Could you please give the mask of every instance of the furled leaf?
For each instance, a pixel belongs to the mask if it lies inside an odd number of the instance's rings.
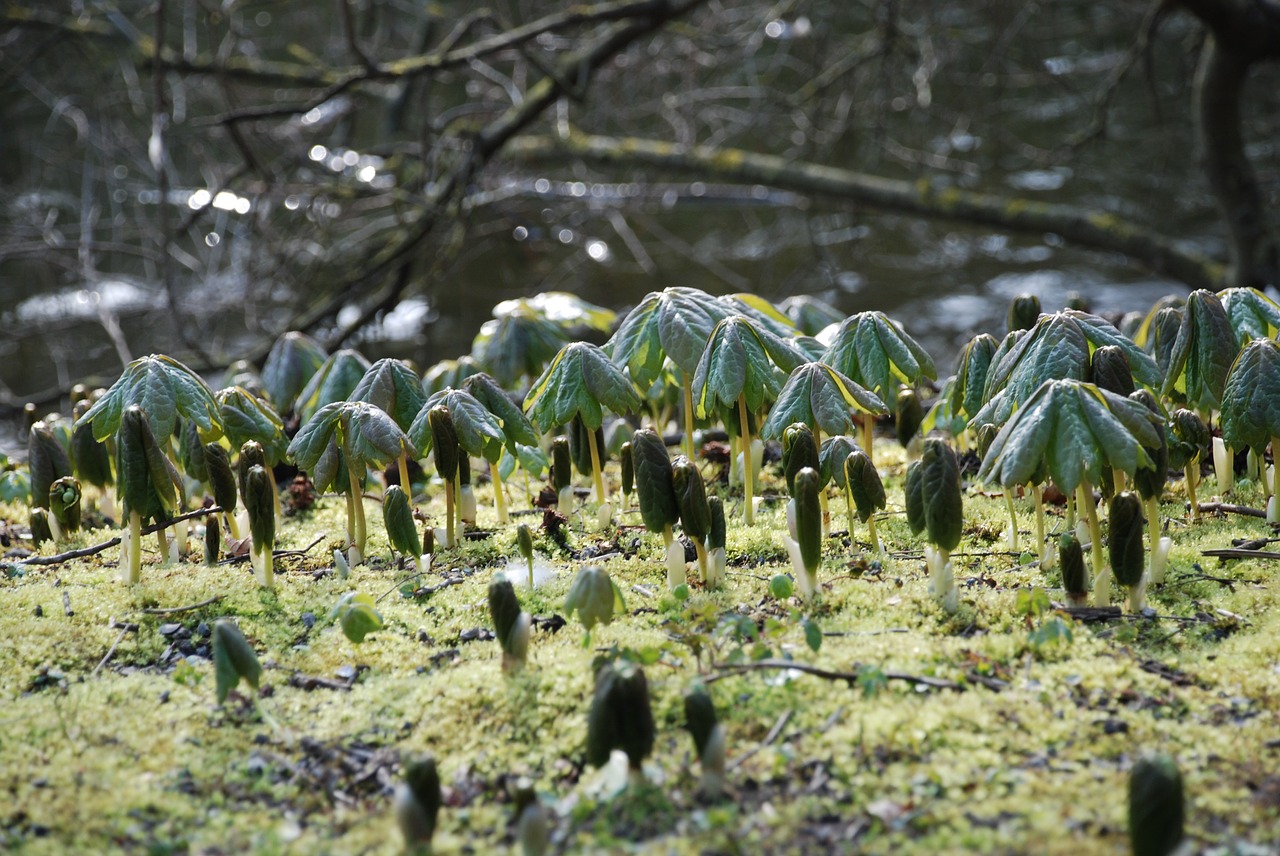
[[[1221,405],[1221,419],[1222,437],[1227,446],[1237,450],[1248,448],[1260,453],[1273,437],[1280,436],[1280,344],[1270,339],[1253,339],[1243,350],[1235,361],[1226,379]]]
[[[977,478],[1009,487],[1028,483],[1044,466],[1056,485],[1068,495],[1086,478],[1091,484],[1099,484],[1104,466],[1133,475],[1137,469],[1153,465],[1143,446],[1158,446],[1159,417],[1139,403],[1076,380],[1057,380],[1045,382],[1005,424],[987,451]]]
[[[567,423],[576,415],[581,417],[584,425],[591,430],[599,429],[603,422],[602,407],[622,415],[640,409],[642,401],[629,379],[614,365],[600,348],[583,342],[575,342],[564,347],[533,385],[524,402],[524,408],[533,423],[544,431]]]
[[[291,331],[280,336],[273,345],[264,363],[261,375],[263,387],[276,408],[291,408],[293,404],[309,381],[325,362],[327,355],[324,350],[314,339],[301,332]]]
[[[679,506],[675,495],[670,458],[662,438],[651,429],[643,428],[633,434],[632,449],[635,471],[637,499],[644,525],[651,532],[663,532],[667,527],[675,524],[679,516]]]
[[[1073,602],[1082,602],[1088,599],[1088,574],[1086,569],[1082,545],[1072,530],[1063,533],[1059,540],[1059,564],[1061,569],[1065,591]]]
[[[216,680],[216,697],[218,705],[224,703],[228,695],[243,678],[255,691],[259,688],[262,669],[255,652],[236,625],[231,620],[223,618],[214,622],[212,634],[212,648]]]
[[[866,311],[850,316],[838,328],[822,361],[856,383],[873,392],[890,408],[895,404],[898,389],[901,384],[912,385],[923,378],[936,379],[936,367],[927,352],[895,322],[881,311]]]
[[[705,542],[710,532],[711,524],[711,513],[702,475],[697,468],[687,457],[680,455],[672,463],[673,489],[677,500],[682,528],[690,538],[700,542]]]
[[[609,624],[615,615],[625,611],[625,604],[620,590],[603,568],[588,565],[580,570],[571,585],[565,600],[564,609],[570,617],[576,612],[585,629],[589,631],[597,624]]]
[[[901,445],[907,447],[919,431],[924,418],[923,408],[919,398],[914,389],[904,386],[898,393],[895,409],[895,422],[896,438]]]
[[[421,542],[408,497],[404,490],[398,485],[389,485],[383,494],[383,518],[389,541],[394,549],[404,555],[417,558],[421,556]]]
[[[726,307],[700,289],[672,287],[659,292],[650,292],[625,317],[604,348],[615,362],[628,370],[633,381],[642,389],[649,389],[662,373],[664,358],[668,358],[688,376],[693,376],[704,348],[716,323],[730,313]]]
[[[1177,851],[1183,839],[1185,810],[1182,778],[1174,761],[1167,756],[1162,755],[1140,759],[1131,770],[1128,789],[1129,831],[1133,856],[1169,856]]]
[[[805,423],[796,422],[786,428],[782,435],[782,458],[783,470],[789,493],[794,493],[794,479],[797,472],[806,467],[819,471],[821,464],[813,433]],[[825,485],[825,480],[820,483]]]
[[[1041,303],[1037,295],[1026,293],[1017,295],[1011,300],[1007,315],[1007,325],[1009,330],[1028,330],[1034,327],[1041,313]]]
[[[200,377],[183,363],[163,355],[150,355],[130,362],[120,377],[75,424],[92,424],[95,439],[103,441],[118,430],[125,410],[132,405],[141,407],[155,437],[166,439],[173,433],[179,416],[189,419],[206,432],[216,433],[221,426],[218,406],[210,389]]]
[[[1206,290],[1198,290],[1189,295],[1179,331],[1170,354],[1170,361],[1160,393],[1166,397],[1176,390],[1184,396],[1188,407],[1199,412],[1208,412],[1219,408],[1228,372],[1238,353],[1236,336],[1222,303],[1217,295]]]
[[[368,634],[383,629],[384,619],[376,608],[376,602],[372,596],[364,593],[348,592],[342,596],[329,617],[337,620],[345,636],[354,644],[361,644]]]
[[[942,550],[951,551],[959,544],[963,528],[962,493],[958,459],[949,445],[939,438],[929,438],[924,441],[920,462],[920,490],[924,508],[925,527],[929,541]]]
[[[74,476],[66,476],[56,480],[50,487],[48,493],[48,507],[51,514],[57,521],[63,532],[75,532],[79,530],[81,522],[81,487],[79,482]]]
[[[620,474],[620,486],[624,496],[629,496],[634,488],[634,462],[632,442],[629,440],[624,442],[619,452]]]
[[[1108,547],[1110,564],[1118,583],[1132,588],[1140,583],[1144,567],[1144,556],[1143,539],[1145,518],[1142,503],[1137,494],[1125,491],[1112,498],[1109,509]]]
[[[1280,330],[1280,306],[1256,288],[1229,288],[1217,293],[1235,335],[1238,345],[1242,348],[1255,338],[1273,338]]]
[[[111,468],[109,449],[106,444],[98,441],[93,435],[92,426],[87,424],[79,425],[72,430],[70,453],[73,469],[82,482],[102,488],[113,483],[114,479]],[[75,406],[74,414],[77,420],[91,407],[87,401],[79,401]]]
[[[496,574],[488,587],[488,605],[491,619],[494,625],[496,638],[504,651],[510,651],[510,636],[517,623],[522,610],[512,584],[503,574]]]
[[[250,440],[261,444],[268,464],[274,465],[282,459],[289,443],[285,435],[283,421],[272,406],[240,387],[232,387],[218,391],[215,396],[218,403],[223,426],[223,432],[233,447],[239,447]]]
[[[322,408],[333,403],[347,400],[370,366],[369,361],[359,352],[349,349],[344,349],[331,354],[306,384],[293,406],[294,412],[306,423]]]
[[[957,370],[950,400],[951,413],[971,419],[980,409],[985,402],[984,393],[989,369],[999,344],[995,338],[989,334],[984,333],[976,336],[965,345],[958,360]]]
[[[829,366],[818,362],[808,362],[794,368],[779,393],[768,418],[761,428],[761,438],[768,439],[779,437],[783,428],[795,422],[801,422],[829,434],[842,434],[850,432],[854,427],[852,412],[883,414],[889,410],[878,397]]]
[[[846,483],[853,498],[859,520],[865,524],[875,511],[886,508],[886,495],[882,481],[870,457],[863,450],[854,450],[846,459],[844,466]]]
[[[1090,369],[1091,381],[1102,389],[1127,397],[1136,389],[1127,356],[1123,350],[1113,345],[1107,345],[1098,348],[1092,353]]]
[[[620,749],[627,755],[631,768],[638,769],[652,750],[655,737],[655,727],[650,704],[647,682],[641,667],[628,663],[602,666],[598,673],[588,720],[587,759],[593,766],[600,767],[607,763],[612,750]]]
[[[1181,408],[1170,413],[1167,436],[1169,451],[1170,467],[1181,470],[1199,455],[1202,460],[1208,452],[1211,441],[1211,436],[1208,428],[1198,414]]]
[[[157,443],[146,418],[139,406],[133,405],[124,411],[116,437],[117,449],[117,470],[120,493],[126,512],[136,512],[144,518],[161,517],[176,507],[178,474]]]
[[[819,497],[820,489],[818,472],[814,469],[806,467],[795,475],[793,494],[795,506],[796,541],[807,573],[815,574],[820,566],[821,560],[822,532],[822,516]]]
[[[927,529],[927,520],[923,490],[923,476],[920,460],[910,462],[908,466],[904,481],[904,500],[907,523],[913,534],[919,534]]]
[[[236,478],[231,467],[228,451],[218,443],[205,445],[205,459],[209,480],[215,503],[227,513],[234,513],[237,506],[238,491]]]
[[[1154,446],[1143,446],[1152,462],[1152,467],[1139,469],[1134,475],[1134,485],[1143,499],[1158,498],[1162,495],[1168,476],[1170,461],[1168,442],[1166,430],[1158,430],[1159,444]],[[1129,398],[1140,403],[1163,421],[1165,417],[1160,408],[1158,401],[1152,393],[1144,388],[1130,394]]]
[[[707,540],[707,550],[721,549],[725,547],[725,540],[726,526],[723,501],[720,496],[713,494],[707,499],[710,516],[710,525]]]
[[[390,416],[402,430],[407,430],[427,400],[416,372],[400,359],[384,358],[376,361],[365,371],[360,380],[348,396],[348,400],[368,402],[378,407]]]
[[[551,444],[551,478],[553,485],[557,492],[561,491],[570,486],[573,478],[572,457],[570,453],[568,438],[563,436],[554,437]]]
[[[395,800],[397,822],[410,852],[430,852],[430,845],[438,820],[438,815],[443,799],[437,767],[433,757],[427,756],[408,761],[404,769],[404,782],[397,786]]]
[[[713,701],[705,689],[699,686],[684,696],[685,726],[690,732],[694,742],[697,755],[701,758],[717,722],[717,717]]]
[[[48,508],[48,495],[50,487],[56,480],[73,474],[73,466],[67,451],[57,439],[51,427],[45,421],[37,421],[28,430],[28,467],[33,506]]]
[[[255,551],[271,551],[274,547],[276,523],[276,498],[271,481],[263,468],[256,465],[250,468],[244,482],[244,504],[249,516],[250,528]]]

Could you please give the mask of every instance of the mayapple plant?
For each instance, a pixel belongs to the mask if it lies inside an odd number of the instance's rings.
[[[707,499],[710,513],[710,526],[707,539],[707,568],[705,581],[708,588],[715,588],[723,586],[726,580],[726,521],[722,498],[716,494]]]
[[[924,442],[918,469],[918,502],[922,507],[925,531],[933,549],[926,549],[926,560],[932,572],[933,593],[948,614],[957,612],[959,595],[949,557],[951,552],[959,543],[963,529],[963,515],[960,471],[957,457],[948,444],[937,438],[929,438]]]
[[[427,756],[410,761],[405,765],[403,781],[396,786],[394,800],[395,812],[398,826],[405,841],[406,852],[420,856],[429,856],[432,852],[432,841],[437,824],[439,811],[443,801],[438,771],[433,757]]]
[[[516,830],[516,840],[519,842],[522,856],[544,856],[548,849],[550,840],[548,815],[546,810],[529,780],[524,778],[517,781],[513,798]]]
[[[1135,493],[1125,491],[1116,495],[1111,501],[1109,511],[1109,540],[1108,545],[1111,568],[1117,582],[1127,587],[1129,592],[1129,608],[1132,613],[1140,613],[1145,606],[1145,593],[1147,586],[1145,570],[1143,541],[1144,515],[1141,500]]]
[[[383,516],[385,528],[392,547],[401,554],[413,558],[415,569],[422,570],[422,541],[418,533],[407,494],[399,485],[389,485],[383,495]]]
[[[48,494],[48,506],[52,532],[55,542],[62,544],[70,534],[79,531],[81,523],[81,487],[79,481],[70,475],[58,479],[50,486]]]
[[[673,526],[679,520],[680,504],[675,492],[672,463],[662,438],[652,429],[642,428],[635,432],[631,441],[635,470],[638,505],[643,522],[648,531],[662,534],[664,539],[668,586],[671,590],[686,583],[686,576],[683,544],[674,539]]]
[[[446,486],[446,527],[444,548],[452,548],[458,543],[455,535],[456,517],[456,489],[461,455],[456,430],[450,410],[445,405],[437,405],[428,410],[428,420],[432,442],[432,452],[436,468]]]
[[[256,654],[234,622],[224,618],[215,621],[212,631],[212,653],[215,667],[216,685],[216,700],[219,705],[223,704],[230,693],[242,679],[256,691],[260,688],[262,669]]]
[[[511,675],[520,671],[526,666],[532,622],[531,614],[522,610],[511,582],[500,573],[495,575],[488,589],[488,605],[496,636],[502,651],[502,669],[504,674]]]
[[[1071,529],[1061,535],[1059,541],[1059,566],[1062,574],[1064,591],[1070,606],[1082,607],[1087,605],[1090,586],[1090,581],[1084,558],[1083,549],[1079,539]]]
[[[528,572],[528,583],[531,591],[534,587],[534,549],[532,533],[528,525],[523,523],[517,527],[517,547],[520,554],[526,561]]]
[[[705,689],[699,686],[685,695],[684,704],[686,725],[692,736],[701,767],[702,774],[699,791],[706,800],[718,800],[723,793],[725,773],[725,750],[726,738],[724,726],[718,721],[713,701]]]
[[[564,436],[556,436],[551,443],[551,481],[557,495],[557,506],[562,514],[572,514],[573,503],[572,471],[572,463],[568,438]]]
[[[216,505],[221,508],[223,517],[226,521],[232,538],[238,539],[240,535],[235,513],[238,503],[238,492],[236,479],[231,466],[227,450],[221,444],[211,443],[204,446],[204,458],[209,483]]]
[[[587,761],[597,768],[607,764],[613,751],[620,750],[626,754],[632,783],[642,781],[642,762],[652,751],[655,738],[655,728],[644,670],[632,663],[622,662],[617,665],[606,664],[598,671],[588,720]]]
[[[697,467],[685,455],[678,455],[672,463],[673,490],[676,496],[682,527],[685,534],[694,544],[700,572],[704,583],[709,587],[712,581],[708,567],[708,540],[711,528],[711,512],[702,476]]]
[[[141,408],[131,404],[123,411],[116,436],[117,452],[117,467],[123,511],[128,518],[128,534],[123,540],[122,568],[127,568],[126,579],[129,584],[140,583],[141,563],[141,530],[144,519],[164,519],[177,503],[178,473],[161,449]],[[169,555],[163,528],[156,531],[161,555]]]
[[[608,625],[616,614],[625,613],[625,605],[621,591],[605,570],[595,565],[581,568],[571,585],[565,600],[564,608],[567,615],[571,617],[576,612],[587,633],[587,639],[596,624]]]
[[[818,591],[817,575],[821,562],[822,530],[822,514],[819,499],[820,477],[817,471],[810,467],[805,467],[796,474],[794,481],[793,496],[788,505],[788,521],[795,533],[795,537],[782,536],[793,565],[801,596],[806,599],[812,599]]]
[[[372,596],[364,593],[348,592],[343,595],[330,613],[330,618],[336,620],[348,640],[355,644],[361,644],[368,634],[380,630],[384,627],[384,619],[376,607],[376,602]],[[336,555],[341,556],[340,551],[335,551]]]
[[[1131,849],[1133,856],[1172,856],[1183,842],[1185,810],[1182,778],[1173,759],[1164,754],[1140,759],[1131,770],[1128,787],[1128,808]]]
[[[249,470],[245,479],[244,500],[249,519],[249,526],[251,537],[251,558],[259,584],[267,589],[274,588],[273,562],[276,522],[276,495],[273,487],[274,483],[262,466],[254,465]]]
[[[857,510],[857,518],[868,527],[868,536],[873,550],[878,553],[883,551],[876,529],[874,515],[877,510],[883,510],[886,506],[886,493],[881,479],[870,457],[863,450],[857,450],[845,457],[844,470],[846,489],[846,500],[848,504],[850,538],[852,538],[855,506]]]

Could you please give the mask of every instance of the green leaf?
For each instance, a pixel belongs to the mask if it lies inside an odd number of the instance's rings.
[[[495,635],[503,651],[510,651],[510,634],[515,627],[522,610],[512,584],[503,574],[496,574],[488,587],[488,605],[491,619],[495,629]]]
[[[485,371],[489,372],[502,386],[513,386],[526,376],[537,376],[545,366],[568,341],[566,330],[546,317],[526,301],[507,301],[495,308],[495,315],[504,307],[502,315],[484,323],[472,344],[472,355]]]
[[[790,598],[794,592],[794,583],[790,576],[780,573],[774,575],[770,580],[769,589],[772,596],[777,600],[784,601]]]
[[[923,378],[936,379],[936,369],[929,354],[895,322],[881,311],[866,311],[849,316],[838,328],[822,361],[856,383],[873,392],[890,408],[895,404],[899,384],[913,385]]]
[[[587,428],[593,431],[601,427],[603,420],[602,407],[619,414],[630,413],[640,408],[643,401],[628,378],[609,359],[599,347],[582,342],[576,342],[565,346],[533,385],[524,402],[524,408],[530,419],[540,430],[547,431],[556,426],[566,424],[575,416],[579,416]]]
[[[268,463],[272,465],[282,460],[289,442],[285,435],[283,421],[271,405],[255,397],[242,387],[231,387],[217,391],[215,398],[218,403],[224,433],[233,447],[237,448],[250,441],[255,441],[261,444]]]
[[[188,418],[206,432],[216,433],[221,428],[218,406],[209,388],[201,378],[183,363],[163,355],[151,355],[130,362],[120,377],[76,423],[77,427],[83,424],[92,424],[95,440],[103,441],[118,430],[125,409],[133,404],[139,406],[145,414],[153,435],[160,438],[167,438],[173,433],[179,416]]]
[[[1090,377],[1092,382],[1101,388],[1126,397],[1135,391],[1133,376],[1125,352],[1117,346],[1107,345],[1097,348],[1092,355],[1090,365]]]
[[[819,471],[821,464],[813,433],[805,423],[797,422],[787,427],[782,436],[782,464],[788,492],[794,494],[794,480],[797,473],[806,466]],[[820,488],[826,484],[819,473]]]
[[[111,457],[107,444],[97,441],[93,435],[91,425],[85,424],[73,429],[71,437],[70,452],[73,469],[82,482],[102,488],[113,483],[114,479],[111,467]],[[77,419],[88,410],[89,404],[86,400],[76,403],[75,412]],[[187,422],[193,434],[197,432],[194,424]]]
[[[509,450],[515,455],[517,443],[527,446],[539,446],[539,437],[537,432],[519,407],[497,383],[492,377],[484,373],[477,373],[467,378],[462,388],[476,399],[497,419],[506,438]]]
[[[209,481],[216,504],[229,514],[234,513],[237,506],[238,491],[237,482],[231,466],[227,450],[218,443],[206,444],[204,451],[205,462],[208,473]]]
[[[422,544],[413,515],[408,496],[399,485],[389,485],[383,494],[383,518],[389,541],[394,549],[404,555],[420,559],[422,550]]]
[[[1167,756],[1159,755],[1138,760],[1131,771],[1128,788],[1129,831],[1133,856],[1169,856],[1177,850],[1183,839],[1185,810],[1182,778],[1173,760]]]
[[[955,379],[949,404],[952,413],[970,419],[980,410],[986,399],[984,393],[988,373],[999,344],[993,336],[984,333],[976,336],[966,344],[959,357]]]
[[[642,389],[648,389],[662,374],[664,359],[669,359],[688,376],[693,376],[705,345],[716,323],[730,313],[728,309],[705,292],[694,288],[672,287],[659,292],[651,292],[627,314],[604,348],[615,362],[628,370],[633,381]]]
[[[612,329],[616,320],[616,312],[589,302],[570,292],[546,291],[529,298],[517,298],[499,302],[493,309],[494,318],[501,318],[514,313],[532,311],[547,321],[569,332],[585,329],[603,333]]]
[[[1168,396],[1176,390],[1184,395],[1188,408],[1205,413],[1219,408],[1228,373],[1238,354],[1236,336],[1222,303],[1217,295],[1206,290],[1196,290],[1189,296],[1178,333],[1170,354],[1170,361],[1161,390],[1161,395]]]
[[[427,399],[416,372],[400,359],[384,358],[377,361],[368,368],[347,398],[352,401],[365,401],[378,407],[390,416],[402,430],[407,430],[422,409]]]
[[[927,528],[927,521],[923,491],[923,480],[920,460],[909,463],[906,473],[904,483],[904,500],[907,523],[913,534],[918,534]]]
[[[772,439],[781,435],[782,429],[794,422],[800,422],[829,434],[844,434],[854,430],[853,412],[888,414],[888,408],[880,398],[829,366],[818,362],[809,362],[796,367],[791,373],[781,390],[767,420],[761,428],[761,439]]]
[[[349,349],[344,349],[331,354],[306,384],[293,406],[293,410],[304,422],[308,422],[319,410],[330,404],[347,400],[370,366],[369,361],[359,352]]]
[[[711,511],[709,506],[703,478],[696,466],[687,457],[680,455],[671,463],[673,487],[679,510],[681,524],[684,531],[691,539],[704,543],[710,534],[711,524]]]
[[[430,367],[425,373],[422,383],[423,391],[429,396],[445,388],[464,388],[468,378],[479,373],[483,373],[483,369],[475,359],[467,354],[455,360],[443,360]]]
[[[1223,439],[1227,446],[1237,450],[1248,448],[1260,453],[1273,437],[1280,436],[1280,344],[1271,339],[1254,339],[1243,350],[1233,364],[1225,382],[1221,405],[1221,425]]]
[[[581,568],[570,587],[564,605],[565,613],[571,617],[576,611],[581,622],[589,633],[596,624],[610,624],[615,614],[625,613],[625,604],[620,590],[604,569],[594,566]]]
[[[845,467],[845,462],[850,455],[859,450],[859,446],[854,438],[848,435],[838,434],[827,438],[823,440],[819,456],[819,470],[823,484],[834,483],[843,490],[846,486]]]
[[[31,495],[29,478],[27,474],[21,471],[13,470],[0,471],[0,502],[19,502],[28,503]]]
[[[846,316],[837,308],[811,295],[797,295],[784,299],[778,306],[779,311],[786,316],[794,327],[806,336],[816,336],[828,326],[842,322]]]
[[[866,523],[873,513],[886,507],[886,495],[882,481],[871,459],[864,451],[856,449],[845,460],[845,481],[854,501],[859,519],[862,523]]]
[[[48,508],[48,493],[51,486],[58,479],[73,474],[73,466],[67,451],[57,439],[51,426],[43,421],[38,421],[29,428],[27,449],[28,455],[28,467],[33,504],[37,507]]]
[[[330,618],[337,620],[345,636],[354,644],[361,644],[368,634],[383,629],[384,625],[383,618],[376,608],[376,602],[372,596],[364,593],[348,592],[342,596],[331,612]]]
[[[491,453],[499,452],[507,440],[507,436],[498,417],[473,395],[462,390],[449,388],[437,392],[427,399],[411,422],[407,431],[408,436],[418,456],[424,456],[434,448],[434,442],[429,417],[434,407],[443,406],[448,412],[452,421],[457,445],[469,455],[488,458]]]
[[[368,402],[340,401],[324,405],[304,424],[288,447],[287,454],[301,469],[314,470],[326,459],[331,463],[338,446],[350,466],[360,471],[369,466],[384,466],[413,450],[408,437],[385,412]]]
[[[1132,588],[1140,583],[1145,564],[1143,542],[1145,518],[1141,500],[1135,493],[1125,491],[1112,498],[1109,510],[1108,548],[1110,565],[1118,583]]]
[[[144,518],[161,517],[176,506],[178,474],[157,443],[143,412],[137,405],[125,409],[117,435],[117,468],[121,498],[126,512],[136,512]]]
[[[219,705],[224,703],[228,695],[243,678],[255,691],[259,688],[262,669],[255,652],[236,625],[230,619],[218,619],[214,624],[212,635],[212,649],[216,680],[216,698]]]
[[[244,485],[244,504],[249,515],[250,529],[255,552],[270,551],[274,548],[276,521],[276,497],[273,489],[272,482],[263,468],[255,465],[249,469]]]
[[[1159,446],[1159,417],[1141,404],[1076,380],[1046,381],[1006,423],[988,449],[977,478],[1009,487],[1029,483],[1045,466],[1057,487],[1069,495],[1084,480],[1097,485],[1106,466],[1132,476],[1137,470],[1153,464],[1143,446]]]
[[[822,631],[817,622],[806,616],[802,621],[802,626],[804,633],[807,646],[815,653],[819,651],[821,647],[823,639]]]
[[[598,673],[588,720],[587,755],[588,762],[599,768],[607,763],[612,750],[619,749],[626,752],[631,768],[637,770],[652,750],[655,737],[655,728],[645,676],[641,667],[623,663],[618,665],[604,665]]]
[[[942,550],[951,551],[958,545],[963,531],[962,492],[958,459],[948,444],[937,438],[929,438],[924,441],[920,462],[920,490],[924,507],[925,527],[929,541]]]
[[[811,575],[816,574],[821,564],[822,530],[822,515],[819,498],[820,489],[818,472],[811,468],[803,468],[795,475],[793,495],[795,506],[796,539],[806,571]]]
[[[685,727],[689,730],[693,739],[697,756],[701,758],[711,738],[712,733],[717,723],[717,717],[713,701],[704,687],[699,686],[685,694],[684,700]]]
[[[679,506],[674,489],[671,461],[662,438],[651,429],[643,428],[634,433],[632,441],[632,452],[635,471],[637,499],[642,519],[648,531],[660,533],[679,520]]]
[[[1062,534],[1059,540],[1059,560],[1065,592],[1074,600],[1080,601],[1088,597],[1088,577],[1081,543],[1071,530]]]
[[[749,318],[734,314],[719,321],[713,330],[697,365],[692,383],[697,418],[707,418],[717,407],[734,408],[740,396],[744,397],[748,410],[755,413],[777,397],[781,386],[772,369],[775,362],[786,371],[808,361],[808,357],[780,338],[760,328]]]
[[[1238,346],[1243,347],[1256,338],[1271,339],[1280,331],[1280,306],[1255,288],[1229,288],[1217,293],[1235,335]]]
[[[290,409],[308,382],[324,364],[327,355],[322,347],[312,338],[301,332],[291,331],[280,336],[273,345],[264,363],[261,376],[263,386],[267,394],[276,407]]]

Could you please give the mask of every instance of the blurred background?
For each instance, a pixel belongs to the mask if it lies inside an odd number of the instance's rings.
[[[1272,2],[813,0],[809,2],[553,2],[502,0],[482,11],[462,0],[193,0],[18,2],[0,9],[0,412],[11,417],[27,400],[54,407],[73,383],[109,384],[131,357],[166,352],[215,377],[234,358],[260,359],[280,332],[306,329],[324,344],[413,359],[420,368],[464,353],[498,301],[557,289],[618,310],[670,284],[781,299],[812,293],[846,313],[881,308],[924,343],[946,373],[957,347],[979,329],[999,334],[1010,296],[1035,292],[1050,311],[1077,292],[1098,312],[1145,311],[1159,295],[1207,286],[1275,284],[1275,234],[1265,212],[1280,203],[1280,12]]]

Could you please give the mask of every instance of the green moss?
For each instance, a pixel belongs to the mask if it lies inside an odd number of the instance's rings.
[[[149,555],[140,585],[131,589],[116,580],[117,550],[0,580],[0,782],[8,793],[0,838],[12,852],[399,852],[388,792],[404,755],[432,752],[448,790],[436,852],[501,851],[510,845],[508,780],[523,774],[558,805],[554,820],[571,852],[782,852],[856,849],[867,852],[1126,852],[1123,789],[1133,758],[1156,747],[1175,756],[1187,781],[1189,834],[1201,843],[1280,846],[1280,808],[1263,793],[1280,689],[1280,607],[1270,568],[1255,560],[1210,567],[1199,551],[1268,533],[1262,521],[1236,517],[1189,522],[1176,482],[1162,508],[1176,540],[1167,583],[1149,594],[1161,618],[1072,625],[1073,642],[1050,655],[1029,645],[1027,619],[1015,612],[1016,590],[1037,585],[1062,601],[1059,578],[1004,552],[1005,503],[968,491],[963,541],[953,555],[962,599],[958,616],[945,616],[930,597],[921,549],[900,512],[902,454],[885,443],[879,453],[891,506],[878,522],[889,553],[873,557],[839,536],[825,539],[821,597],[809,613],[826,633],[819,653],[810,652],[793,608],[767,595],[767,578],[790,570],[779,545],[784,503],[766,502],[753,529],[739,525],[729,496],[728,583],[681,602],[665,593],[662,539],[639,528],[636,514],[620,514],[621,530],[600,532],[572,517],[569,549],[619,554],[603,561],[626,595],[629,613],[594,632],[586,649],[580,628],[535,629],[527,672],[504,680],[497,642],[470,639],[469,629],[488,626],[486,591],[492,573],[514,555],[514,525],[499,527],[482,486],[479,526],[496,534],[442,553],[412,585],[429,587],[456,573],[462,581],[415,600],[398,591],[411,572],[397,569],[380,526],[370,527],[369,561],[344,580],[327,571],[345,524],[342,500],[326,497],[312,514],[280,521],[278,549],[312,549],[278,561],[275,593],[258,589],[247,564],[158,566]],[[612,798],[582,761],[594,658],[612,648],[645,652],[659,740],[646,769],[651,785]],[[193,658],[179,668],[161,626],[176,622],[193,631],[223,615],[234,616],[266,667],[262,705],[274,726],[242,700],[214,706],[212,664]],[[697,766],[680,712],[683,693],[699,678],[706,680],[728,733],[730,801],[709,808],[696,802]],[[855,686],[774,670],[727,675],[713,666],[754,648],[723,630],[725,615],[745,616],[770,654],[865,676]],[[387,627],[354,646],[327,617],[341,595],[354,589],[377,597]],[[543,617],[559,612],[577,562],[555,555],[558,576],[533,592],[517,589],[524,609]],[[351,689],[305,689],[294,675],[336,679],[346,668],[359,671]],[[961,690],[922,690],[893,673],[956,681]],[[1031,500],[1015,501],[1022,533],[1034,533]],[[142,612],[197,603],[217,595],[218,603],[174,615]],[[1232,500],[1257,505],[1262,491],[1243,481]],[[767,468],[761,490],[779,491],[781,474]],[[422,511],[440,517],[438,489]],[[79,535],[83,545],[108,536],[100,529]],[[0,514],[17,521],[25,510],[3,505]],[[1050,532],[1062,527],[1061,511],[1051,509]],[[551,542],[539,533],[536,549],[547,557]]]

